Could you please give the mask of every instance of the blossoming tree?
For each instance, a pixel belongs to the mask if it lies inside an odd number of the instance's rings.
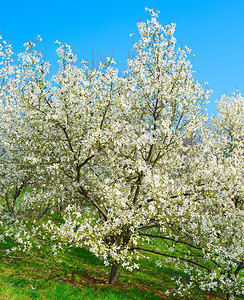
[[[140,39],[134,43],[134,58],[128,60],[128,68],[121,77],[112,58],[108,58],[106,62],[90,70],[85,62],[77,67],[76,58],[69,45],[61,44],[57,48],[59,68],[58,73],[48,80],[49,65],[31,42],[26,44],[26,51],[14,57],[10,46],[1,46],[2,67],[1,74],[1,178],[1,226],[5,228],[4,236],[13,236],[24,250],[38,248],[45,239],[52,242],[54,251],[64,245],[85,247],[112,266],[109,283],[117,282],[120,266],[132,270],[139,267],[136,262],[144,252],[152,252],[185,263],[192,279],[190,287],[195,281],[203,290],[221,288],[232,298],[233,293],[243,293],[238,273],[243,267],[243,235],[240,239],[243,228],[243,219],[241,151],[241,115],[232,121],[234,125],[229,129],[232,135],[239,135],[232,141],[222,117],[227,114],[220,104],[221,116],[213,120],[213,128],[202,130],[205,125],[206,118],[201,109],[209,94],[194,78],[189,56],[190,49],[177,48],[174,36],[175,25],[160,26],[157,13],[149,10],[152,19],[138,24]],[[166,250],[154,251],[147,242],[148,238],[157,240],[164,245]],[[62,211],[63,222],[59,223],[53,221],[51,213],[58,209]],[[226,150],[232,143],[231,154],[227,155]],[[186,249],[182,252],[177,248],[179,244]],[[179,293],[183,293],[184,288],[179,284]]]

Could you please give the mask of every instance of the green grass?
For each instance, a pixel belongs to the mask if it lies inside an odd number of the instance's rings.
[[[164,293],[168,290],[174,290],[175,286],[171,278],[177,275],[185,276],[181,270],[175,270],[169,266],[155,269],[155,261],[159,259],[154,255],[150,255],[149,259],[143,259],[141,265],[141,269],[133,272],[121,270],[120,274],[119,281],[116,285],[109,285],[108,280],[110,268],[104,266],[103,262],[90,253],[85,249],[74,248],[66,252],[53,256],[49,253],[44,251],[28,259],[23,259],[0,257],[0,299],[55,299],[59,300],[66,299],[146,299],[152,300],[161,299],[181,299],[177,296],[173,296],[167,297]],[[197,289],[192,296],[187,299],[204,299],[219,300],[224,298],[216,294],[204,294]]]
[[[218,300],[224,299],[223,295],[215,293],[204,293],[195,287],[188,298],[181,298],[178,296],[166,296],[166,291],[174,292],[176,288],[176,283],[170,278],[181,276],[183,280],[187,281],[187,276],[182,269],[175,269],[174,264],[164,263],[163,258],[156,255],[148,253],[144,253],[147,258],[142,258],[140,262],[140,269],[132,272],[121,269],[118,283],[114,285],[109,285],[108,282],[110,268],[105,266],[102,261],[90,253],[87,249],[81,248],[72,248],[62,253],[58,253],[56,256],[44,249],[28,258],[24,258],[25,254],[20,253],[18,258],[9,257],[0,255],[0,300],[5,299],[14,299],[18,300],[25,299],[55,299],[59,300],[66,299],[113,299],[117,300],[121,299],[139,299],[152,300],[167,299]],[[151,239],[151,243],[147,248],[153,247],[154,249],[165,250],[160,242],[159,246],[154,239]],[[10,239],[6,245],[0,243],[0,249],[12,247],[13,243]],[[156,268],[156,260],[162,260],[162,268]]]

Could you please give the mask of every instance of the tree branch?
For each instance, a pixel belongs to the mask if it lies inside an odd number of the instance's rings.
[[[206,270],[207,270],[210,274],[211,270],[205,266],[202,265],[198,263],[185,258],[180,257],[173,255],[166,254],[156,251],[148,249],[145,249],[137,247],[134,247],[129,250],[136,250],[143,251],[151,253],[162,256],[167,257],[178,259],[184,261],[198,266]]]

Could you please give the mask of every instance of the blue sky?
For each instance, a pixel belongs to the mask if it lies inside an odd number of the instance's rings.
[[[244,0],[238,0],[207,0],[203,1],[195,0],[130,0],[105,1],[61,0],[23,1],[11,0],[1,2],[0,34],[11,42],[17,51],[23,51],[22,45],[40,34],[43,40],[39,47],[46,49],[46,57],[54,66],[57,58],[55,40],[70,43],[75,50],[79,60],[86,59],[90,60],[93,51],[95,59],[97,54],[105,56],[113,55],[120,68],[124,69],[128,55],[132,47],[132,41],[129,35],[137,32],[136,22],[145,20],[148,15],[145,11],[146,6],[160,11],[160,20],[163,25],[172,22],[177,24],[175,35],[180,45],[187,45],[196,56],[193,62],[193,67],[196,72],[196,79],[201,82],[209,81],[209,86],[213,91],[208,108],[210,113],[215,113],[215,100],[225,93],[230,95],[238,89],[244,94]]]

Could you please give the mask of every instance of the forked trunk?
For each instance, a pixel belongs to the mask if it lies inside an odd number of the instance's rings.
[[[111,268],[111,271],[109,280],[109,284],[113,284],[117,282],[119,274],[119,269],[120,265],[119,264],[115,262],[115,264],[114,262]]]

